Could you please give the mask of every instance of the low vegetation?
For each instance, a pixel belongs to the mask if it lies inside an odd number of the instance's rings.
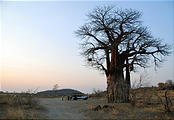
[[[4,111],[3,116],[0,116],[0,118],[7,119],[32,119],[40,117],[38,115],[38,111],[42,108],[39,103],[38,100],[36,100],[34,96],[30,94],[24,93],[26,94],[15,94],[1,95],[0,98],[0,106],[3,110]]]
[[[131,89],[130,93],[129,102],[127,103],[107,103],[107,91],[96,90],[94,89],[92,94],[89,95],[89,99],[84,101],[85,100],[67,101],[68,100],[62,101],[58,96],[51,98],[50,96],[41,97],[30,93],[10,94],[4,94],[0,95],[0,119],[33,119],[46,118],[44,116],[49,114],[50,111],[57,115],[57,110],[66,112],[70,109],[76,111],[80,110],[82,115],[90,119],[174,119],[174,90],[170,88],[165,87],[165,89],[161,89],[160,85],[157,87],[142,87]],[[45,110],[49,111],[49,112],[44,112],[42,106],[44,106]],[[79,112],[74,112],[73,115],[74,117]],[[47,100],[52,101],[52,106]],[[45,97],[50,97],[46,99]],[[40,99],[42,101],[39,103]]]
[[[101,105],[100,104],[91,106],[87,108],[88,110],[97,112],[101,114],[108,114],[113,115],[113,118],[112,119],[116,118],[117,119],[128,119],[126,118],[133,119],[174,119],[174,90],[164,89],[166,90],[161,90],[160,87],[141,87],[143,88],[131,89],[130,94],[130,103],[120,103]],[[102,94],[106,92],[96,93],[95,97],[94,92],[91,97],[97,100],[97,95],[100,99],[99,94]],[[104,96],[103,96],[103,97],[107,98]]]
[[[104,91],[93,89],[93,93],[91,94],[89,94],[89,98],[93,98],[91,99],[98,98],[103,98],[107,97],[107,93],[108,92]]]
[[[164,90],[169,89],[170,90],[174,90],[174,82],[172,80],[168,80],[164,83],[160,82],[162,83],[158,83],[158,86],[160,90]]]

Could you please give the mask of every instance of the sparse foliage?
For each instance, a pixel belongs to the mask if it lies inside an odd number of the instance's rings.
[[[26,93],[19,93],[15,94],[16,93],[12,94],[6,94],[2,96],[0,96],[1,97],[0,99],[0,107],[5,107],[5,118],[8,119],[31,119],[35,118],[38,114],[39,110],[41,110],[42,107],[41,106],[39,100],[35,99],[35,97],[30,94]],[[3,106],[1,106],[2,102],[3,104]],[[1,110],[0,112],[1,114]]]
[[[171,109],[173,105],[171,98],[170,94],[169,96],[169,92],[167,89],[164,93],[164,98],[161,97],[163,96],[158,95],[158,94],[155,90],[154,93],[158,98],[158,99],[163,106],[164,110],[164,112],[169,113],[173,111]]]
[[[158,86],[160,90],[163,90],[167,89],[166,84],[161,82],[157,84],[159,85]]]
[[[168,88],[169,89],[174,89],[174,82],[171,80],[166,80],[166,85]]]
[[[60,85],[56,84],[54,85],[52,90],[56,91],[57,89],[58,91],[59,86]]]
[[[168,90],[166,90],[165,93],[164,97],[165,95],[165,103],[164,104],[165,112],[171,112],[171,108],[172,104],[171,99],[168,93]]]
[[[98,89],[97,91],[94,87],[93,92],[90,96],[91,97],[104,97],[105,99],[106,95],[106,91],[102,91]]]
[[[166,82],[164,83],[160,82],[159,84],[158,82],[158,86],[160,90],[166,90],[166,89],[170,90],[174,89],[174,82],[171,80],[166,80]]]
[[[163,61],[162,57],[170,54],[170,46],[166,44],[162,44],[162,40],[158,38],[153,37],[151,33],[148,28],[143,26],[140,18],[142,14],[139,11],[131,9],[119,9],[109,6],[105,6],[103,7],[97,7],[87,15],[88,19],[88,22],[78,29],[76,32],[77,35],[82,38],[82,54],[86,59],[88,64],[95,68],[96,68],[105,72],[107,78],[107,82],[108,102],[128,102],[130,85],[130,71],[134,71],[137,66],[144,67],[148,67],[149,61],[153,61],[157,67],[159,63]],[[123,74],[126,67],[126,75]]]
[[[135,91],[131,91],[133,92],[130,94],[130,102],[133,107],[135,107],[135,106],[137,102],[136,92]]]
[[[136,81],[135,79],[132,85],[132,87],[133,89],[143,87],[147,87],[147,86],[150,82],[149,81],[149,77],[147,73],[145,72],[146,73],[142,73],[140,74],[138,79]]]

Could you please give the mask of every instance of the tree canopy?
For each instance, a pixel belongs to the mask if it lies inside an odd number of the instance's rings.
[[[153,60],[156,66],[157,66],[159,62],[162,62],[162,56],[169,55],[170,46],[166,44],[162,44],[162,39],[153,37],[151,33],[148,28],[142,25],[142,21],[140,19],[142,15],[139,11],[131,9],[114,9],[114,7],[108,6],[103,7],[98,7],[91,12],[87,15],[88,19],[88,22],[77,30],[76,34],[84,40],[81,45],[82,45],[83,50],[82,54],[87,58],[89,64],[94,67],[105,71],[106,73],[110,71],[109,70],[112,60],[111,53],[114,46],[118,46],[117,54],[124,57],[124,59],[128,58],[128,63],[122,64],[122,67],[126,67],[127,65],[131,66],[131,70],[133,70],[134,66],[147,67],[148,60]]]
[[[131,9],[118,9],[111,6],[106,6],[102,7],[97,7],[87,15],[89,21],[86,23],[77,30],[76,33],[82,40],[82,54],[87,60],[89,65],[105,72],[107,79],[107,86],[108,102],[129,102],[130,78],[130,71],[134,70],[136,66],[144,67],[144,68],[148,67],[149,61],[153,61],[157,67],[159,63],[163,61],[163,57],[170,55],[170,45],[162,43],[162,39],[158,38],[155,38],[147,27],[143,26],[142,22],[140,19],[142,15],[139,11]],[[126,69],[126,75],[124,75],[124,69]]]

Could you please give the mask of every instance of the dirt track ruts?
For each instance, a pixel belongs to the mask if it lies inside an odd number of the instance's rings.
[[[47,110],[46,115],[47,118],[50,119],[87,119],[87,116],[86,118],[82,111],[85,105],[84,106],[85,102],[87,105],[87,102],[82,100],[74,101],[63,101],[59,98],[40,98],[39,101],[40,99],[40,104]]]

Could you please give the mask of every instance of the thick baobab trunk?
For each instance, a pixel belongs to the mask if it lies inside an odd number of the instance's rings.
[[[111,73],[107,78],[107,94],[108,92],[107,96],[108,94],[107,98],[109,103],[124,103],[128,102],[129,98],[128,91],[127,93],[127,88],[124,80],[123,71],[121,70],[116,70],[116,71]]]
[[[125,80],[126,84],[127,89],[126,87],[127,90],[127,92],[128,94],[127,93],[129,99],[131,85],[130,78],[130,72],[128,64],[128,58],[126,61],[127,66],[126,67],[126,82]]]

